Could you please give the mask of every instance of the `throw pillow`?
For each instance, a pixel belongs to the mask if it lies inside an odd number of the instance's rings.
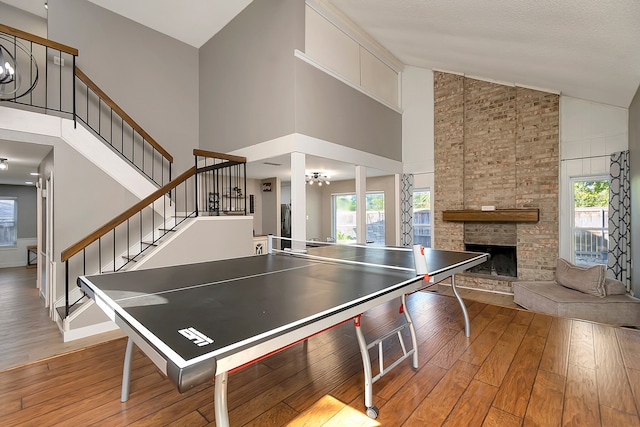
[[[596,296],[601,297],[606,296],[604,284],[605,280],[605,270],[603,265],[598,265],[586,268],[576,266],[559,257],[558,259],[556,273],[556,282],[563,286]]]
[[[606,295],[623,295],[627,293],[627,290],[624,284],[620,281],[615,279],[605,278],[605,287]]]

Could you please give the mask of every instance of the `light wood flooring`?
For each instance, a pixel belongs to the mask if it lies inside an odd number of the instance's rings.
[[[418,292],[407,299],[416,326],[419,344],[419,369],[413,369],[407,360],[374,384],[374,402],[380,409],[380,415],[375,421],[364,416],[362,363],[352,324],[346,323],[309,339],[230,375],[228,387],[230,421],[232,426],[492,426],[565,425],[588,426],[640,426],[640,331],[554,317],[477,301],[467,301],[471,321],[471,338],[464,337],[462,316],[454,298],[436,293]],[[125,339],[119,339],[0,372],[0,426],[90,425],[111,426],[177,425],[192,426],[215,425],[212,384],[205,384],[181,395],[147,358],[137,350],[133,364],[131,398],[126,404],[119,401]],[[398,304],[387,304],[365,313],[362,324],[369,339],[398,322]],[[386,343],[385,357],[400,353],[399,344]]]
[[[15,267],[15,268],[0,268],[0,371],[19,365],[38,361],[51,356],[65,353],[124,336],[120,331],[111,332],[98,336],[64,343],[58,327],[48,316],[48,311],[38,293],[36,286],[37,269],[33,268]]]

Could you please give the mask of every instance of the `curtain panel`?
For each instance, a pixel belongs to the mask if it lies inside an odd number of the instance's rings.
[[[629,150],[611,154],[610,167],[609,225],[609,240],[608,269],[616,279],[624,283],[628,291],[630,290],[631,278],[631,206]]]
[[[401,246],[410,247],[413,245],[413,189],[414,185],[413,184],[414,178],[412,174],[402,174],[401,179]]]

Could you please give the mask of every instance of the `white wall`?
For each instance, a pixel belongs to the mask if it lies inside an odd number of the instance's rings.
[[[305,10],[305,54],[315,62],[337,74],[342,79],[354,85],[371,96],[394,108],[398,107],[399,103],[398,94],[398,69],[401,68],[397,62],[368,41],[360,38],[352,28],[350,23],[332,13],[329,8],[315,1],[308,1]]]
[[[433,71],[414,67],[406,67],[402,75],[402,106],[403,110],[402,133],[403,149],[402,153],[404,173],[414,174],[414,189],[434,189],[434,106]],[[431,197],[432,205],[433,210],[434,197]],[[434,234],[432,231],[432,248]]]
[[[0,268],[27,266],[27,246],[37,245],[37,239],[35,238],[18,238],[16,246],[8,248],[0,248]]]
[[[253,220],[250,216],[228,217],[217,217],[199,217],[181,227],[168,239],[148,255],[143,257],[129,270],[138,270],[234,258],[253,255],[253,243],[252,228]]]
[[[406,67],[402,76],[402,107],[403,111],[402,122],[402,149],[403,169],[405,173],[417,174],[434,172],[434,106],[433,71],[414,67]]]
[[[571,260],[571,207],[572,200],[571,177],[586,176],[609,175],[609,154],[628,149],[628,109],[616,107],[564,96],[560,97],[560,158],[561,156],[559,202],[560,210],[559,227],[560,231],[559,256]]]
[[[631,187],[631,223],[637,225],[631,229],[632,261],[631,275],[632,289],[635,295],[640,296],[640,250],[636,250],[640,247],[640,227],[636,224],[640,224],[640,86],[636,91],[635,95],[629,107],[629,139],[630,161]]]

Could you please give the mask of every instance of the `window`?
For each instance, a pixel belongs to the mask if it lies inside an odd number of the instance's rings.
[[[17,245],[17,200],[14,198],[8,198],[0,197],[0,247],[12,247]]]
[[[586,267],[598,264],[607,265],[608,255],[608,214],[609,192],[609,182],[607,177],[584,177],[572,179],[573,196],[572,235],[572,248],[573,262],[577,265]]]
[[[416,189],[413,193],[413,243],[421,245],[428,248],[431,247],[431,214],[430,189]]]
[[[337,243],[356,243],[356,194],[342,194],[340,195],[333,195],[333,231]],[[385,222],[384,199],[384,193],[366,193],[366,243],[384,245],[385,243]]]

